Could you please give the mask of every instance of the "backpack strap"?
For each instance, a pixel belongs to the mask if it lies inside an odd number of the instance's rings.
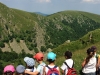
[[[96,54],[95,58],[96,56],[96,62],[98,63],[99,54]]]
[[[63,63],[66,65],[70,70],[70,68],[66,62]],[[74,60],[73,62],[72,69],[74,65]]]
[[[46,67],[51,70],[53,69],[51,68],[47,65]],[[57,68],[56,64],[53,68]]]
[[[31,71],[33,72],[34,70],[34,66]]]

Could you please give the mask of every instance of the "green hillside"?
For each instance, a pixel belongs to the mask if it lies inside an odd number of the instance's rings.
[[[100,15],[92,14],[87,12],[75,11],[63,11],[61,12],[60,12],[47,16],[50,25],[49,26],[51,27],[47,28],[49,27],[45,28],[47,29],[47,34],[51,36],[53,36],[56,38],[51,38],[51,39],[50,41],[58,40],[63,43],[65,41],[67,40],[65,39],[73,41],[74,40],[78,39],[90,31],[95,29],[99,28],[100,22],[99,17],[100,19]],[[53,32],[48,32],[48,30],[51,31],[55,31]],[[50,35],[54,33],[55,33],[54,35]],[[56,30],[54,29],[55,27],[56,29]],[[58,41],[54,42],[56,43]],[[59,36],[60,35],[62,36]]]
[[[53,49],[53,50],[57,55],[57,59],[56,63],[60,66],[61,66],[65,59],[64,57],[64,53],[66,50],[70,50],[73,54],[73,57],[72,57],[75,63],[75,67],[77,70],[79,74],[81,69],[81,64],[84,59],[85,58],[87,54],[86,55],[86,50],[92,46],[96,46],[98,51],[97,52],[99,55],[100,53],[100,49],[99,51],[100,47],[100,29],[96,29],[96,30],[89,32],[87,33],[89,34],[87,34],[78,40],[70,42],[70,43],[65,42],[64,44],[58,46],[57,48]],[[90,34],[92,37],[91,41],[90,39]],[[82,41],[83,39],[84,43]]]
[[[83,49],[88,46],[89,46],[98,42],[100,42],[100,35],[99,37],[100,33],[100,29],[96,29],[96,30],[88,32],[88,33],[81,38],[75,41],[69,42],[66,41],[64,44],[60,45],[56,48],[53,49],[55,53],[56,51],[59,56],[63,55],[63,51],[64,52],[67,50],[75,51],[79,49]]]
[[[43,16],[33,13],[21,10],[15,9],[10,8],[1,3],[0,4],[0,13],[1,17],[0,22],[0,34],[3,34],[1,35],[0,36],[0,40],[3,45],[1,46],[0,47],[5,47],[5,43],[7,43],[9,44],[15,40],[19,43],[20,43],[20,40],[24,40],[25,43],[28,49],[34,52],[41,51],[39,50],[45,51],[49,48],[54,48],[63,43],[67,40],[74,41],[80,38],[84,35],[88,33],[90,31],[100,28],[100,23],[99,18],[100,20],[100,15],[98,15],[86,12],[78,11],[64,11],[49,15],[50,16]],[[10,41],[10,43],[8,42]],[[11,46],[10,48],[12,48]]]
[[[69,13],[70,17],[72,14],[75,18],[76,17],[80,15],[82,15],[94,20],[97,22],[100,22],[99,17],[100,19],[100,15],[99,15],[92,13],[83,11],[79,11],[69,10],[68,11],[64,11],[53,14],[52,15],[52,16],[51,15],[47,17],[51,17],[53,18],[54,16],[58,17],[56,15],[60,16],[63,15],[68,15]]]
[[[80,68],[81,70],[81,66],[80,66],[82,61],[85,56],[84,52],[85,52],[87,48],[93,45],[96,45],[100,50],[99,46],[100,42],[99,43],[100,37],[100,15],[94,14],[89,12],[77,11],[71,11],[73,10],[67,11],[63,11],[46,16],[42,16],[34,13],[21,10],[15,9],[10,8],[5,5],[1,3],[0,4],[0,56],[0,67],[1,65],[0,73],[2,73],[3,66],[10,63],[14,63],[15,66],[21,63],[24,64],[23,59],[26,56],[31,56],[36,53],[40,51],[44,52],[44,53],[49,51],[47,51],[50,47],[57,55],[57,65],[59,65],[60,66],[64,60],[63,55],[63,53],[67,50],[71,50],[73,53],[73,59],[75,59],[75,63],[77,64],[75,66],[79,72]],[[81,54],[82,53],[84,54]],[[59,61],[60,60],[62,61]]]

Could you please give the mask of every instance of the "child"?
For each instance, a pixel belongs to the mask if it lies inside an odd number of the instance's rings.
[[[100,55],[98,53],[97,55],[97,50],[96,46],[91,46],[91,49],[94,50],[94,55],[96,58],[96,63],[97,61],[96,65],[97,69],[96,67],[96,74],[99,75],[100,75]]]
[[[5,66],[3,71],[4,73],[4,75],[14,75],[15,69],[13,65],[9,65]]]
[[[48,65],[44,67],[44,70],[43,75],[53,75],[51,74],[56,75],[60,75],[60,71],[58,66],[56,66],[54,62],[55,62],[56,58],[56,54],[52,52],[49,52],[47,55],[47,61],[50,63]]]
[[[94,57],[95,53],[93,49],[89,48],[87,50],[87,55],[86,59],[82,62],[82,69],[83,67],[82,71],[84,74],[85,75],[96,75],[95,71],[96,73],[96,58]]]
[[[70,51],[66,51],[64,55],[65,56],[65,58],[66,59],[65,62],[62,64],[61,68],[62,72],[64,75],[67,75],[68,72],[68,66],[71,68],[73,67],[74,64],[74,61],[72,60],[72,53]],[[68,65],[67,67],[66,64]],[[65,64],[65,63],[67,63]]]
[[[26,69],[24,69],[31,72],[35,72],[36,70],[37,69],[33,66],[35,66],[35,62],[33,58],[25,57],[24,60],[26,64]]]
[[[45,65],[46,65],[43,61],[44,56],[42,52],[40,52],[38,53],[34,56],[33,55],[34,60],[35,58],[36,60],[39,64],[37,67],[37,70],[34,72],[32,72],[25,70],[25,73],[33,75],[38,75],[36,74],[43,75],[43,69]]]
[[[25,67],[22,65],[18,65],[16,68],[16,75],[25,75],[24,70],[25,72]]]

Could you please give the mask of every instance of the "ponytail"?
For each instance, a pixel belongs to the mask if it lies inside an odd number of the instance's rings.
[[[93,57],[95,53],[94,54],[94,49],[93,51],[90,47],[88,50],[87,48],[87,52],[88,56],[86,58],[86,63],[85,63],[86,65],[89,61],[91,57],[92,58]]]

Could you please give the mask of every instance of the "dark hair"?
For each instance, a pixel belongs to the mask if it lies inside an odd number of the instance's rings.
[[[91,49],[95,51],[97,49],[96,46],[92,46]]]
[[[21,75],[19,74],[24,75],[26,74],[24,73],[17,73],[17,71],[15,75]]]
[[[3,74],[5,75],[13,75],[13,72],[9,71],[8,71]]]
[[[52,63],[56,60],[49,59],[46,60],[50,63]]]
[[[34,68],[34,66],[28,66],[29,69]]]
[[[87,50],[87,54],[90,55],[92,51],[93,54],[94,52],[94,50],[92,48],[88,48]]]
[[[91,57],[92,58],[94,55],[94,50],[90,48],[88,48],[87,51],[88,56],[86,58],[86,65],[89,61]]]
[[[66,51],[65,53],[65,57],[66,55],[68,59],[72,58],[72,52],[68,51]]]

